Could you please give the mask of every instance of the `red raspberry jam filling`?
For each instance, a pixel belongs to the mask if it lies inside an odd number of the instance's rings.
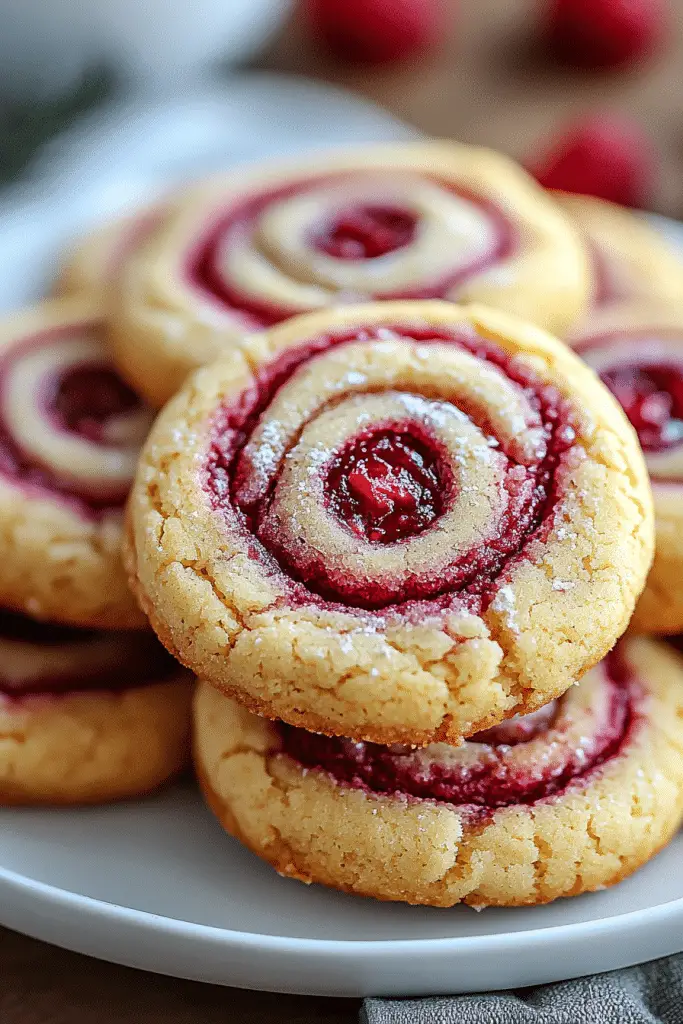
[[[107,443],[106,434],[103,428],[110,419],[135,409],[140,405],[139,399],[114,371],[104,367],[83,365],[71,368],[65,373],[46,386],[45,400],[48,413],[61,429],[81,435],[100,444]]]
[[[335,512],[357,534],[375,542],[387,544],[421,532],[441,513],[444,486],[439,468],[438,455],[423,442],[409,433],[401,433],[391,430],[382,430],[351,442],[347,449],[336,456],[330,468],[326,483],[328,499]]]
[[[601,373],[601,378],[620,403],[638,435],[642,448],[647,452],[659,452],[683,443],[683,365],[644,365],[619,366]]]
[[[165,681],[178,672],[178,665],[152,635],[145,633],[105,633],[37,622],[17,613],[0,610],[0,694],[15,699],[33,695],[55,695],[84,691],[99,691],[116,692]]]
[[[317,249],[337,259],[348,260],[371,259],[386,255],[411,243],[416,233],[418,221],[414,214],[408,211],[387,206],[368,205],[348,208],[315,233],[312,240]]]
[[[431,800],[471,808],[474,812],[520,804],[530,804],[561,794],[571,784],[584,783],[600,766],[619,754],[627,741],[635,721],[638,686],[612,657],[599,669],[603,691],[588,717],[589,725],[572,719],[569,694],[554,703],[552,709],[530,714],[525,736],[522,718],[477,735],[458,748],[439,743],[420,749],[381,745],[310,733],[283,723],[278,723],[282,752],[307,769],[325,772],[340,784],[374,793]]]
[[[137,450],[151,422],[151,416],[138,398],[107,364],[106,355],[98,356],[98,329],[91,324],[77,324],[39,334],[6,350],[0,362],[0,474],[38,496],[46,493],[67,503],[79,514],[94,519],[123,507],[131,484]],[[86,354],[77,362],[68,349],[71,343],[94,348],[94,360]],[[79,439],[78,456],[73,456],[69,447]]]
[[[217,412],[206,467],[206,486],[214,507],[225,517],[226,527],[243,539],[250,558],[260,561],[268,573],[281,573],[289,604],[339,605],[378,612],[386,608],[422,618],[428,612],[456,608],[481,613],[498,591],[497,581],[515,559],[524,557],[528,544],[546,536],[562,496],[564,476],[573,464],[575,443],[574,411],[555,389],[538,380],[526,366],[468,328],[451,331],[381,327],[322,337],[285,353],[262,373],[254,386]],[[443,401],[436,412],[458,417],[463,429],[476,429],[482,441],[473,463],[495,474],[492,521],[461,548],[445,544],[433,565],[427,557],[405,562],[408,570],[361,572],[364,557],[378,558],[380,549],[390,556],[392,544],[403,548],[419,542],[458,513],[458,467],[445,461],[451,457],[430,443],[423,422],[409,418],[394,427],[376,423],[346,439],[338,450],[317,449],[303,480],[286,488],[295,452],[287,445],[277,448],[283,427],[268,409],[274,403],[296,404],[301,376],[339,347],[360,343],[371,359],[375,344],[384,342],[389,334],[392,344],[418,346],[426,364],[439,359],[438,346],[453,346],[478,359],[525,404],[532,443],[521,454],[520,422],[508,436],[489,422],[489,411],[465,395],[456,408]],[[330,511],[352,536],[355,547],[349,556],[339,556],[339,536],[332,548],[305,532],[310,524],[299,522],[299,488],[310,491],[318,487],[322,498],[312,511],[314,520]],[[398,395],[407,410],[424,404],[426,400],[408,392]],[[471,515],[478,502],[471,492],[463,497],[463,516]],[[356,381],[353,397],[378,397]],[[470,492],[476,489],[481,469],[472,469]],[[314,425],[330,407],[329,403],[312,415]],[[255,450],[250,444],[253,433],[260,439]],[[330,406],[334,410],[340,397],[338,389]],[[380,393],[395,400],[396,391]],[[414,603],[430,600],[429,609]]]
[[[266,295],[246,294],[225,268],[226,252],[257,251],[261,260],[296,284],[315,283],[315,254],[320,252],[344,262],[351,260],[370,260],[408,247],[418,235],[420,222],[411,211],[379,202],[354,206],[324,221],[325,210],[321,211],[323,227],[311,225],[308,244],[311,248],[311,267],[302,267],[291,261],[280,264],[276,244],[263,244],[260,235],[263,217],[277,204],[305,197],[309,191],[328,183],[334,189],[347,179],[342,174],[306,180],[254,196],[221,213],[206,227],[186,258],[181,272],[189,284],[208,298],[243,318],[247,327],[255,328],[271,326],[305,309],[271,301]],[[386,299],[417,298],[452,298],[454,289],[482,271],[509,257],[517,244],[513,227],[503,210],[486,198],[432,178],[425,179],[477,209],[491,225],[492,243],[486,250],[472,255],[454,253],[454,268],[437,280],[415,281],[414,287],[398,291],[375,290],[369,277],[366,298]]]

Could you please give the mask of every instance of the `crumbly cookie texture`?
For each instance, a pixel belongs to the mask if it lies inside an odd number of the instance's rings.
[[[475,907],[533,905],[604,888],[628,876],[667,843],[680,825],[683,808],[683,664],[679,656],[661,644],[639,638],[628,642],[628,660],[641,686],[641,717],[617,753],[564,791],[536,803],[498,807],[482,817],[449,803],[382,794],[340,783],[322,770],[306,768],[281,752],[277,726],[250,714],[206,684],[200,684],[195,699],[195,760],[206,799],[225,828],[284,875],[375,898],[444,907],[463,902]],[[579,690],[591,683],[588,675]]]
[[[588,262],[577,232],[550,197],[517,165],[495,152],[450,143],[433,142],[365,147],[332,156],[325,154],[294,162],[241,169],[190,189],[150,241],[126,261],[110,339],[122,372],[136,390],[158,408],[179,388],[189,371],[241,343],[244,334],[301,313],[342,302],[418,297],[480,302],[511,312],[560,334],[566,330],[586,306],[590,279]]]
[[[593,374],[563,345],[537,329],[495,311],[437,303],[380,304],[327,311],[284,324],[197,373],[160,415],[143,451],[129,503],[126,557],[131,583],[162,642],[189,668],[253,711],[314,731],[388,743],[425,744],[437,739],[455,743],[512,715],[533,711],[561,693],[603,657],[626,627],[650,565],[654,541],[651,493],[641,453],[621,409]],[[207,488],[207,463],[217,410],[239,405],[261,371],[312,339],[340,332],[368,332],[387,326],[407,331],[467,330],[534,373],[542,388],[551,383],[577,413],[569,459],[556,481],[560,491],[550,520],[500,572],[493,572],[488,600],[476,609],[460,599],[457,585],[444,606],[426,597],[412,615],[390,605],[367,611],[352,600],[322,601],[298,582],[265,548],[241,523],[227,498],[216,507]],[[298,402],[325,402],[324,387],[367,389],[368,374],[382,371],[389,396],[395,383],[409,395],[410,406],[422,409],[422,395],[449,397],[442,361],[462,356],[456,345],[421,352],[390,334],[381,342],[339,345],[291,374]],[[329,519],[327,526],[349,549],[346,574],[330,584],[342,588],[376,558],[380,566],[368,584],[417,586],[426,560],[457,554],[457,540],[431,550],[434,534],[427,531],[398,545],[372,546]],[[294,525],[294,542],[309,538],[328,572],[339,557],[318,529],[322,507],[304,505],[305,492],[283,478],[286,492],[271,501],[270,512],[281,511],[274,530],[280,541]],[[451,529],[470,529],[469,516],[486,513],[489,491],[483,486],[499,457],[486,439],[463,452],[462,484],[448,524]],[[490,394],[482,392],[488,369],[468,356],[469,379],[462,367],[451,370],[468,396],[470,379],[497,426],[503,448],[511,437],[528,438],[508,385],[493,373]],[[258,421],[268,443],[257,447],[249,487],[272,454],[274,405]],[[322,368],[331,359],[357,360],[327,378]],[[297,403],[284,383],[275,398],[291,410]],[[345,423],[358,430],[355,393]],[[294,473],[298,458],[294,448],[284,460]],[[419,543],[417,565],[410,562],[412,546]],[[317,430],[323,418],[316,413],[309,420]],[[438,585],[442,571],[427,564]],[[306,371],[316,375],[306,388]],[[500,401],[490,396],[502,385]],[[367,376],[357,374],[361,359]]]
[[[571,344],[583,359],[607,380],[614,377],[617,398],[622,391],[635,425],[641,432],[646,465],[651,477],[654,501],[656,535],[655,558],[645,589],[636,607],[631,626],[641,633],[673,634],[683,631],[683,446],[676,433],[669,439],[667,429],[676,430],[681,413],[678,390],[683,379],[683,317],[678,309],[650,303],[625,302],[593,312]],[[656,437],[661,433],[661,445]]]
[[[128,588],[120,554],[123,518],[122,504],[134,470],[138,449],[152,416],[142,405],[78,430],[61,422],[43,401],[62,373],[98,370],[116,377],[101,336],[103,308],[99,299],[77,297],[49,302],[5,319],[0,326],[0,356],[4,385],[0,414],[3,460],[0,472],[0,605],[23,611],[34,617],[89,627],[115,629],[146,628],[147,624]],[[74,402],[81,405],[93,384],[75,382]],[[99,496],[110,488],[115,492],[110,508]],[[99,507],[90,515],[88,503],[90,495]],[[93,429],[102,431],[102,440],[88,435]],[[80,417],[87,420],[87,409]]]
[[[676,308],[683,300],[683,262],[678,254],[654,228],[640,215],[616,205],[596,198],[560,193],[553,193],[561,207],[574,223],[587,244],[593,267],[591,297],[586,314],[591,320],[595,313],[622,305],[643,304]],[[585,324],[581,317],[566,334],[567,341],[581,336]]]
[[[52,695],[37,694],[16,699],[0,695],[0,804],[79,804],[104,802],[144,795],[178,774],[188,764],[190,707],[193,687],[189,678],[180,675],[176,679],[112,693],[94,691]]]

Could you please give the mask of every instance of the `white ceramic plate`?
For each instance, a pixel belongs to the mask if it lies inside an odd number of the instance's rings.
[[[433,910],[378,903],[281,878],[223,833],[189,783],[142,802],[83,811],[0,811],[0,922],[17,930],[78,951],[136,967],[216,983],[286,992],[349,996],[437,994],[527,986],[615,968],[683,950],[683,835],[634,877],[608,891],[528,910]],[[372,109],[351,103],[341,95],[259,78],[236,84],[223,96],[190,98],[181,108],[115,112],[103,128],[92,125],[52,153],[49,178],[39,165],[28,189],[0,200],[0,308],[9,308],[39,292],[52,270],[52,256],[69,232],[154,192],[182,175],[271,149],[293,149],[314,138],[318,143],[405,136],[408,131]],[[683,229],[665,222],[662,228],[683,243]],[[277,96],[278,124],[272,124],[273,90]]]

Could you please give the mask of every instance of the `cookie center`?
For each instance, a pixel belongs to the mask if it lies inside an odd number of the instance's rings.
[[[249,391],[217,411],[213,439],[208,453],[206,481],[215,509],[258,540],[252,551],[281,567],[290,600],[335,602],[371,610],[409,611],[412,602],[438,598],[440,608],[466,605],[468,609],[488,607],[498,592],[498,577],[533,537],[542,538],[552,522],[575,440],[574,413],[554,389],[532,378],[526,368],[475,334],[443,332],[397,325],[318,337],[274,361]]]
[[[101,366],[83,365],[70,368],[59,377],[51,404],[53,413],[62,428],[81,435],[91,440],[102,443],[106,440],[106,425],[111,420],[135,409],[139,404],[137,397],[114,372]]]
[[[409,210],[388,206],[368,204],[348,208],[340,213],[314,235],[313,243],[318,250],[339,260],[353,260],[372,259],[389,254],[411,243],[416,235],[418,220]]]
[[[226,314],[240,331],[272,325],[300,312],[331,304],[397,298],[457,298],[458,289],[477,274],[509,258],[518,246],[517,232],[507,213],[483,196],[427,175],[390,170],[382,172],[333,173],[258,192],[209,211],[189,251],[181,253],[180,275],[191,288]]]
[[[441,514],[443,501],[437,453],[431,450],[428,445],[407,432],[384,430],[354,441],[334,460],[327,479],[327,493],[331,508],[357,535],[375,543],[389,544],[420,533]]]
[[[683,443],[683,369],[679,366],[660,364],[661,365],[626,366],[604,371],[601,375],[603,381],[620,403],[637,432],[642,448],[648,452],[659,452]]]

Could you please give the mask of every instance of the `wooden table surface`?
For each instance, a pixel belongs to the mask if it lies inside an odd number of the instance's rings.
[[[459,13],[440,51],[418,65],[376,69],[344,68],[319,52],[295,17],[262,61],[264,67],[304,74],[350,88],[378,102],[426,132],[494,146],[521,159],[537,151],[542,141],[568,118],[590,109],[624,110],[639,118],[652,134],[663,160],[654,206],[661,211],[683,218],[683,0],[675,0],[675,13],[668,52],[649,68],[630,76],[592,77],[552,69],[534,51],[532,40],[538,4],[533,0],[461,0]],[[0,1023],[7,1024],[218,1024],[227,1021],[298,1024],[346,1024],[356,1019],[358,1002],[250,993],[169,979],[91,960],[0,929]]]
[[[300,997],[248,992],[184,981],[136,971],[66,952],[0,928],[0,1024],[227,1024],[232,1021],[247,1024],[348,1024],[357,1020],[357,1001]]]
[[[548,0],[445,0],[451,7],[450,29],[439,52],[418,63],[380,68],[359,68],[342,65],[326,56],[305,31],[299,18],[293,17],[267,57],[266,67],[309,75],[359,92],[427,133],[495,147],[523,161],[537,153],[570,120],[591,111],[609,110],[627,114],[637,119],[651,136],[660,158],[660,172],[652,206],[660,212],[683,218],[683,0],[668,0],[672,15],[666,48],[657,58],[634,73],[592,75],[555,67],[533,44],[540,14]]]

